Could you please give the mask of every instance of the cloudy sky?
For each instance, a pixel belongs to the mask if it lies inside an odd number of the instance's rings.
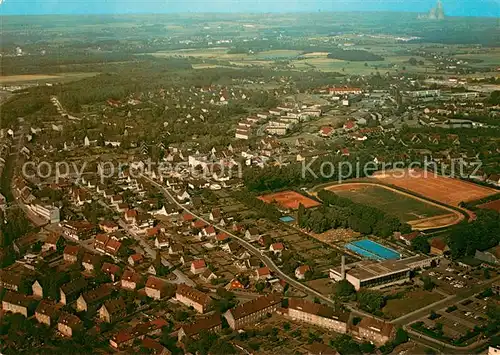
[[[436,0],[139,0],[135,1],[131,0],[4,0],[0,0],[0,14],[4,15],[17,14],[88,14],[95,13],[99,14],[118,13],[165,13],[208,12],[280,12],[353,11],[398,11],[425,12],[435,5]],[[446,14],[452,16],[485,16],[500,17],[500,0],[443,0]]]

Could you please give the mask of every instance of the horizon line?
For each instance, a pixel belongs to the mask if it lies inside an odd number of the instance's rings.
[[[309,11],[299,10],[286,12],[272,11],[258,11],[254,12],[242,11],[202,11],[193,12],[187,11],[178,12],[174,11],[170,12],[101,12],[103,13],[95,12],[96,13],[91,12],[63,13],[65,12],[57,13],[21,14],[12,13],[10,14],[0,14],[0,18],[5,17],[31,17],[54,16],[113,16],[156,15],[201,15],[205,14],[216,15],[264,15],[268,14],[285,15],[295,14],[346,13],[369,13],[373,14],[378,13],[391,13],[414,14],[420,14],[424,15],[429,12],[415,11],[410,10],[406,11],[376,10],[367,11],[353,10],[338,10],[334,11],[328,10],[319,10]],[[500,19],[500,16],[490,15],[485,14],[480,16],[467,16],[461,15],[457,16],[449,15],[445,15],[445,20],[449,18],[491,18]],[[442,20],[429,20],[435,22],[444,21]],[[426,20],[424,18],[420,20]]]

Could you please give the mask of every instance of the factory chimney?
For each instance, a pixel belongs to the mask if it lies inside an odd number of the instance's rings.
[[[342,255],[341,258],[341,279],[344,280],[345,280],[345,255]]]

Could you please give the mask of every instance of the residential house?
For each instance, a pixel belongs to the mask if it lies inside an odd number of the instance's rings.
[[[183,247],[181,244],[173,243],[171,244],[170,245],[168,251],[169,255],[178,255],[183,253]]]
[[[271,271],[267,266],[263,267],[262,267],[256,270],[256,279],[259,280],[263,280],[268,279],[272,276]]]
[[[295,269],[295,277],[299,280],[304,280],[307,272],[311,271],[311,268],[307,265],[301,265]]]
[[[32,285],[32,293],[34,298],[41,299],[43,298],[43,288],[41,284],[38,280],[35,280]]]
[[[144,283],[142,275],[132,270],[128,269],[124,271],[124,272],[121,279],[121,287],[124,289],[135,291],[142,287],[143,283]]]
[[[163,280],[153,276],[149,276],[146,282],[145,287],[145,292],[148,297],[158,300],[164,297],[165,295],[165,290],[166,284]]]
[[[20,292],[26,280],[27,279],[18,273],[14,273],[13,271],[4,270],[0,270],[0,287],[1,287],[5,289],[13,291]]]
[[[170,239],[168,235],[162,233],[155,237],[155,244],[156,248],[160,249],[169,247]]]
[[[207,283],[210,283],[212,279],[217,279],[217,277],[211,270],[207,268],[200,276],[200,279]]]
[[[101,272],[109,276],[112,282],[116,282],[120,276],[121,272],[121,268],[117,265],[111,263],[105,262],[104,262],[101,268]]]
[[[9,312],[16,313],[24,315],[24,317],[28,317],[33,310],[33,305],[34,303],[32,298],[23,294],[22,294],[8,290],[4,295],[2,301],[2,308],[3,312]]]
[[[56,320],[58,319],[61,307],[54,303],[46,300],[42,300],[37,307],[35,311],[35,317],[38,322],[45,325],[49,327],[53,325]]]
[[[72,263],[77,263],[81,250],[79,246],[71,245],[67,245],[64,250],[63,253],[63,259],[65,262]]]
[[[283,243],[274,243],[270,245],[269,250],[271,252],[276,255],[277,254],[281,254],[284,249],[285,249]]]
[[[42,249],[45,251],[52,250],[57,250],[61,248],[64,244],[64,239],[60,234],[56,233],[51,233],[46,239]]]
[[[75,315],[65,312],[61,312],[58,320],[57,327],[58,331],[62,334],[67,337],[72,337],[75,333],[83,330],[83,322]]]
[[[85,253],[82,259],[82,265],[86,272],[94,272],[95,270],[99,270],[100,267],[102,262],[102,257],[99,255],[89,253]]]
[[[222,216],[221,212],[219,208],[213,208],[209,216],[209,220],[216,223],[220,221],[222,217]]]
[[[341,311],[337,311],[330,307],[322,304],[314,303],[304,299],[290,298],[288,304],[288,316],[295,320],[301,321],[339,333],[343,334],[347,333],[347,327],[350,315],[349,313]]]
[[[99,228],[105,233],[112,233],[118,231],[119,227],[116,223],[112,221],[107,220],[99,223]]]
[[[266,248],[266,249],[270,247],[273,242],[273,240],[271,236],[267,234],[259,237],[258,242],[262,247]]]
[[[98,288],[83,293],[78,297],[76,307],[78,312],[84,311],[92,314],[96,312],[104,301],[105,300],[110,297],[113,291],[111,285],[107,284],[101,284]]]
[[[141,349],[144,349],[148,354],[161,355],[171,355],[171,352],[159,342],[148,337],[146,337],[142,340],[141,345]]]
[[[124,318],[127,313],[126,304],[122,298],[117,298],[119,299],[106,300],[99,310],[99,319],[104,322],[113,323]]]
[[[266,295],[242,304],[227,311],[224,315],[231,329],[236,330],[240,329],[246,326],[254,324],[266,317],[268,313],[272,313],[280,307],[282,298],[280,294],[272,293],[273,294]]]
[[[259,239],[260,235],[259,230],[255,227],[254,227],[247,229],[245,232],[245,238],[252,241],[257,240]]]
[[[95,227],[92,223],[85,221],[69,221],[62,223],[59,224],[63,230],[63,234],[67,237],[73,239],[77,241],[84,240],[91,238],[95,231]]]
[[[63,305],[67,305],[77,299],[81,292],[85,290],[88,286],[88,282],[82,278],[72,280],[65,284],[60,287],[60,301]]]
[[[216,232],[214,226],[210,225],[205,227],[199,232],[200,239],[201,238],[209,238],[214,237],[216,236]]]
[[[210,297],[205,293],[184,284],[178,284],[176,292],[176,300],[180,302],[189,307],[193,307],[197,312],[202,313],[206,311],[210,304]]]
[[[334,132],[334,128],[329,126],[324,126],[320,128],[319,135],[326,138],[331,136]]]
[[[138,215],[138,214],[137,210],[131,209],[130,209],[126,211],[124,215],[124,218],[126,222],[132,224],[136,224],[136,219]]]
[[[379,347],[385,344],[393,338],[395,334],[395,330],[394,326],[390,323],[382,321],[369,317],[364,317],[358,325],[359,331],[359,336],[363,339],[365,339],[373,343],[378,347]]]
[[[182,190],[178,192],[176,196],[177,200],[182,203],[183,202],[189,201],[191,197],[187,191],[186,190]]]
[[[190,269],[191,273],[195,275],[203,273],[207,268],[205,261],[202,259],[197,259],[199,260],[194,260],[191,264]]]
[[[198,319],[193,323],[181,326],[177,334],[179,342],[185,337],[191,338],[197,336],[201,331],[210,332],[219,332],[222,328],[222,321],[221,316],[218,312],[206,318]]]
[[[138,253],[132,255],[131,254],[127,260],[129,265],[134,266],[136,266],[143,263],[144,261],[144,257],[142,254]]]
[[[431,240],[430,245],[430,254],[435,255],[443,255],[446,253],[450,250],[448,246],[442,239],[438,238],[435,238]]]

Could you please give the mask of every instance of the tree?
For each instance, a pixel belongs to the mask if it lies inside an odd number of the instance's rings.
[[[421,236],[416,238],[411,241],[411,246],[413,250],[426,254],[430,253],[430,245],[427,239],[427,237],[423,236]]]
[[[337,282],[335,286],[335,295],[341,298],[345,298],[350,296],[356,293],[354,286],[346,280],[342,280],[338,282]]]
[[[289,331],[291,328],[291,326],[289,322],[285,322],[283,325],[283,329],[286,331]]]
[[[187,320],[189,316],[187,312],[182,310],[177,310],[174,315],[174,319],[177,321],[183,322],[183,321]]]
[[[361,350],[359,344],[354,341],[351,336],[345,334],[335,339],[330,340],[330,346],[334,347],[341,355],[356,355],[361,353]]]
[[[398,328],[396,332],[395,337],[393,343],[396,346],[407,342],[409,339],[408,333],[402,328]]]
[[[421,278],[423,282],[423,286],[424,290],[429,291],[433,290],[436,285],[435,284],[430,277],[426,276],[424,276]]]
[[[361,352],[365,353],[366,354],[371,354],[374,352],[375,348],[376,347],[372,344],[368,342],[362,342],[364,343],[360,344],[360,348]]]
[[[263,291],[265,287],[265,283],[261,282],[257,282],[259,283],[256,283],[255,287],[258,292],[262,292]]]
[[[374,291],[364,290],[357,293],[357,300],[360,308],[370,313],[376,314],[380,314],[385,302],[384,296],[380,292]]]

